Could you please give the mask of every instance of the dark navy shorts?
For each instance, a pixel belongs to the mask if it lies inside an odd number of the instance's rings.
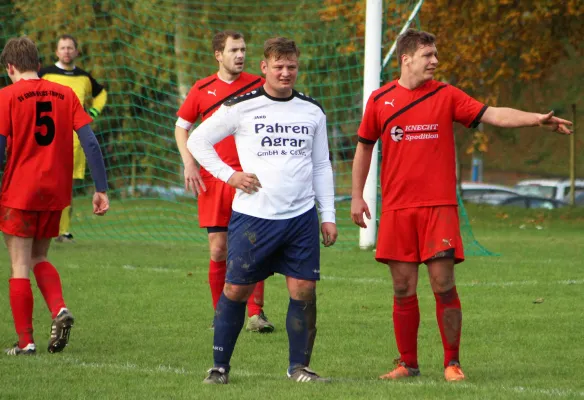
[[[254,217],[233,211],[228,228],[228,249],[226,282],[239,285],[247,285],[262,281],[274,273],[303,280],[320,280],[320,261],[319,222],[316,207],[301,215],[293,218],[281,220],[271,220]]]

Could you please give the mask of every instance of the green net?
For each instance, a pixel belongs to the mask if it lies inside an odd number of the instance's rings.
[[[105,218],[92,216],[89,198],[93,190],[89,172],[83,184],[76,185],[72,219],[72,230],[78,238],[114,238],[118,240],[162,240],[207,241],[206,232],[198,228],[196,199],[183,189],[181,160],[174,141],[175,114],[194,81],[217,72],[217,66],[211,50],[211,38],[218,30],[233,29],[244,32],[248,49],[246,71],[258,74],[264,39],[274,36],[288,36],[297,41],[301,50],[301,69],[296,88],[320,100],[327,113],[331,151],[335,176],[340,244],[358,246],[358,230],[350,222],[349,206],[351,162],[356,142],[356,132],[362,115],[363,57],[365,1],[347,2],[340,0],[275,0],[269,3],[251,0],[246,2],[225,0],[212,1],[132,0],[63,2],[41,2],[29,0],[14,0],[9,4],[1,3],[0,45],[4,45],[7,38],[25,34],[37,42],[44,67],[57,61],[54,55],[57,36],[66,33],[73,35],[80,41],[80,56],[75,63],[89,72],[108,90],[108,102],[103,112],[93,125],[105,157],[111,191],[111,210]],[[383,45],[387,52],[417,1],[386,1]],[[485,255],[482,248],[476,252],[469,223],[465,218],[463,225],[468,252]],[[395,74],[391,64],[384,71],[384,80]],[[2,87],[10,82],[4,75],[0,80]]]

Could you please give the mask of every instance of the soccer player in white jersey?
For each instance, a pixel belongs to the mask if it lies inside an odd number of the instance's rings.
[[[329,381],[308,368],[316,334],[316,282],[320,277],[319,221],[315,204],[316,199],[321,222],[321,230],[325,247],[333,245],[338,237],[335,219],[333,178],[329,154],[325,114],[321,106],[313,99],[293,89],[297,77],[299,51],[294,41],[281,37],[267,40],[264,45],[264,59],[260,64],[267,81],[262,87],[242,96],[229,100],[211,117],[203,122],[188,139],[187,147],[199,163],[214,176],[237,189],[232,206],[233,212],[228,229],[228,250],[226,283],[216,310],[213,350],[214,365],[204,383],[228,384],[231,356],[244,322],[246,302],[256,284],[276,272],[285,275],[290,297],[286,323],[289,340],[289,367],[286,376],[298,382]],[[213,145],[229,135],[234,135],[243,172],[236,171],[219,158]]]

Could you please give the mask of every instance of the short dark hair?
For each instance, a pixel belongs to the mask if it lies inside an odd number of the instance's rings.
[[[240,32],[232,30],[224,30],[216,33],[212,40],[212,45],[214,53],[216,51],[223,52],[227,39],[231,37],[231,38],[235,40],[240,39],[244,39],[244,35]]]
[[[75,37],[69,34],[61,34],[63,35],[59,36],[57,43],[62,40],[69,40],[73,41],[75,49],[77,50],[78,46],[78,43]]]
[[[290,39],[283,37],[277,37],[275,38],[270,38],[264,42],[264,56],[266,60],[267,60],[273,57],[276,60],[278,60],[284,56],[287,57],[290,55],[300,56],[300,52],[294,41]]]
[[[22,37],[9,39],[0,55],[0,63],[3,67],[7,68],[9,64],[13,65],[19,72],[24,73],[22,72],[38,71],[39,65],[39,54],[35,43],[29,38],[25,36],[20,36]]]
[[[431,45],[435,43],[436,37],[432,34],[424,31],[420,31],[410,28],[405,32],[398,37],[397,42],[397,49],[398,65],[402,66],[401,65],[402,60],[401,59],[402,55],[405,54],[412,56],[417,50],[420,45],[426,46],[427,45]]]

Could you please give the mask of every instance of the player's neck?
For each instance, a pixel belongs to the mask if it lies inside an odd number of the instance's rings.
[[[75,63],[65,64],[59,61],[56,64],[57,67],[64,70],[70,70],[68,71],[75,69]]]
[[[238,79],[240,75],[240,73],[236,74],[232,74],[220,68],[217,74],[219,78],[223,81],[227,83],[230,83]]]
[[[20,73],[15,73],[13,82],[15,83],[21,80],[39,79],[38,73],[33,71],[26,71],[28,72]]]
[[[420,87],[425,84],[428,80],[421,79],[411,76],[406,75],[408,74],[402,74],[398,80],[398,84],[403,87],[410,90],[414,90]]]
[[[290,98],[293,94],[293,90],[291,89],[284,91],[277,91],[275,90],[270,86],[266,83],[262,86],[264,90],[268,96],[276,98],[285,99]]]

